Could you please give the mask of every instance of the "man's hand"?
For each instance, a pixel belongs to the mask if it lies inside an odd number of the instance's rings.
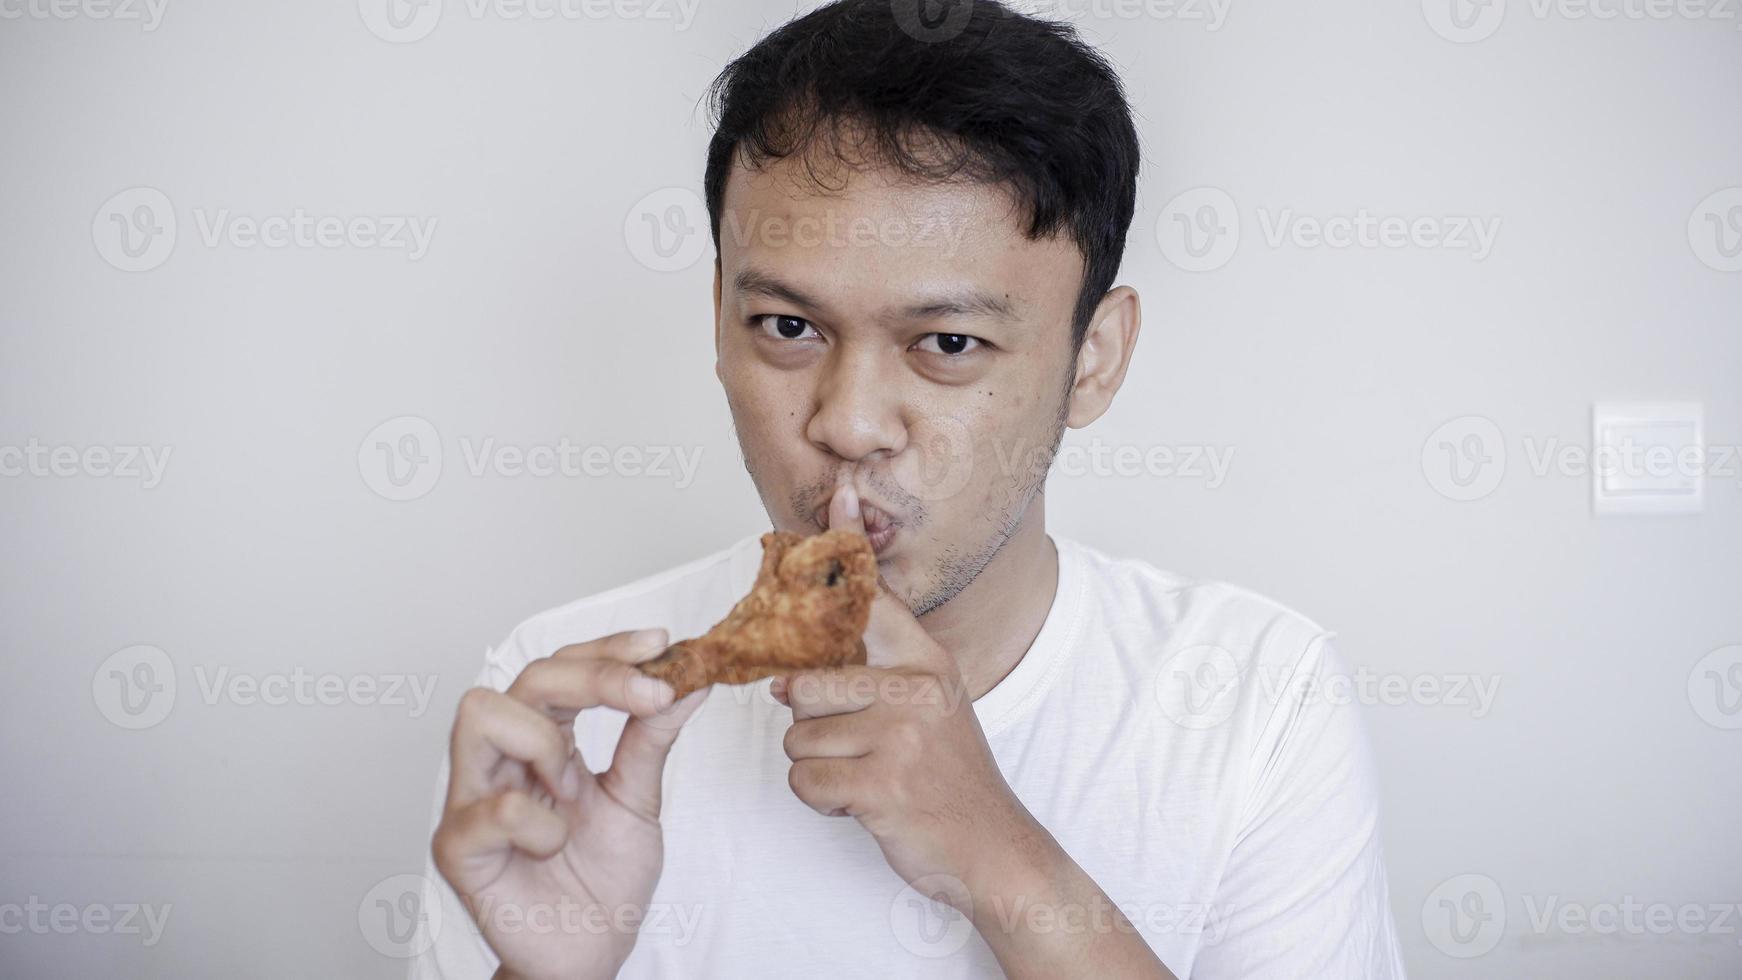
[[[566,647],[526,667],[505,694],[479,687],[462,696],[451,738],[451,774],[444,812],[431,844],[436,866],[465,903],[503,965],[498,976],[591,978],[614,977],[634,946],[638,924],[663,867],[663,844],[659,822],[662,771],[671,745],[707,692],[700,691],[674,704],[671,688],[631,667],[666,648],[665,630],[644,630]],[[573,723],[580,710],[603,705],[630,713],[608,771],[590,773],[575,747]]]
[[[1159,978],[1172,977],[1113,903],[1022,804],[999,771],[953,656],[932,639],[903,602],[883,589],[875,601],[865,636],[868,666],[801,673],[774,682],[772,694],[792,708],[794,720],[785,737],[791,788],[802,801],[825,816],[853,816],[871,833],[894,871],[910,884],[968,916],[1010,977],[1081,975]],[[1067,921],[1097,916],[1103,930],[1029,930],[1011,909],[1048,909]],[[831,502],[830,526],[863,529],[855,491],[844,482]]]
[[[893,869],[909,882],[930,875],[944,875],[966,882],[976,878],[982,866],[1009,862],[1011,845],[1047,837],[1007,785],[992,756],[954,657],[931,638],[903,602],[883,588],[874,602],[865,637],[869,666],[804,672],[774,682],[774,694],[793,710],[794,723],[785,735],[785,750],[792,762],[788,781],[800,800],[826,816],[854,816],[874,836]],[[854,486],[844,480],[831,501],[829,527],[864,531]]]
[[[776,694],[792,708],[794,720],[783,745],[792,763],[788,781],[799,799],[826,816],[853,816],[874,836],[892,868],[908,882],[939,873],[966,882],[980,878],[982,869],[1011,859],[1010,846],[1046,837],[1002,778],[971,705],[954,659],[926,634],[902,602],[885,591],[875,600],[866,638],[870,666],[805,672],[775,682]]]

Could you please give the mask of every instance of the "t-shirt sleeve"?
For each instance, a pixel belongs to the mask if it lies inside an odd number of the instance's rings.
[[[1347,667],[1325,636],[1311,641],[1286,676],[1255,739],[1238,827],[1213,906],[1222,914],[1224,929],[1200,948],[1190,975],[1196,980],[1313,978],[1317,980],[1401,980],[1404,976],[1389,900],[1379,831],[1377,787],[1374,765]]]

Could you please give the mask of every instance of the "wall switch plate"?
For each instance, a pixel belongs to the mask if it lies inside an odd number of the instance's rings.
[[[1703,408],[1698,402],[1674,403],[1598,403],[1593,406],[1592,463],[1593,510],[1598,515],[1700,513],[1703,509],[1705,450],[1703,439]]]

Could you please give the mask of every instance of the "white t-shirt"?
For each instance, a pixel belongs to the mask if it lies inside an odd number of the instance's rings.
[[[1001,771],[1016,795],[1131,921],[1170,970],[1180,978],[1401,978],[1404,974],[1387,896],[1371,753],[1346,687],[1347,670],[1317,625],[1276,603],[1226,585],[1190,581],[1053,536],[1060,560],[1057,596],[1032,647],[1000,684],[972,703]],[[623,977],[957,978],[1002,976],[993,955],[965,918],[909,888],[887,865],[869,834],[850,818],[820,816],[792,795],[781,738],[792,717],[762,683],[714,690],[671,751],[664,778],[665,869]],[[533,617],[490,654],[478,683],[503,690],[528,663],[569,644],[632,628],[664,626],[677,638],[701,634],[725,614],[755,579],[761,548],[754,536],[723,552]],[[411,970],[412,978],[486,978],[497,962],[453,893],[430,867],[424,907],[440,901],[439,930]],[[624,716],[601,708],[582,714],[576,741],[594,770],[607,764]],[[1106,911],[1033,909],[1011,904],[993,910],[1020,928],[1095,928]]]

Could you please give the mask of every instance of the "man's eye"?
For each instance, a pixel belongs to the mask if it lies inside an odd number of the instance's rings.
[[[919,341],[915,348],[929,352],[953,356],[964,354],[979,347],[983,342],[973,336],[942,333],[935,333],[927,335]]]
[[[774,339],[794,340],[805,339],[807,333],[821,337],[814,327],[809,321],[802,318],[786,315],[763,315],[752,318],[752,322],[766,335]]]

